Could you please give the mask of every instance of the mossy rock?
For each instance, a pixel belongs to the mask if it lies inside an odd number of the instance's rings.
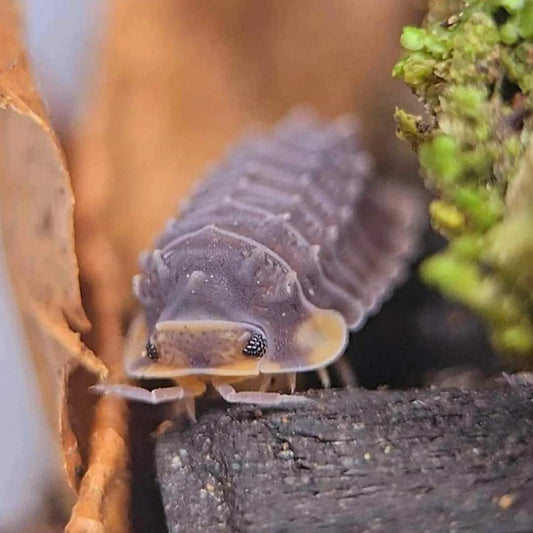
[[[419,117],[397,109],[398,135],[409,142],[417,152],[427,185],[440,197],[429,206],[433,226],[449,240],[449,246],[442,252],[426,261],[421,268],[423,278],[446,294],[478,312],[489,325],[493,344],[519,366],[533,367],[533,0],[433,0],[423,27],[406,27],[400,37],[407,54],[394,66],[393,75],[405,81],[425,106],[425,116]]]

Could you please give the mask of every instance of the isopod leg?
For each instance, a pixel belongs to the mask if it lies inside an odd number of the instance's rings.
[[[342,357],[334,363],[334,367],[344,387],[353,388],[358,386],[357,378],[354,371],[347,361],[345,357]]]
[[[502,376],[506,383],[512,386],[530,385],[533,384],[533,372],[522,371],[524,372],[518,372],[514,374],[509,374],[505,372],[502,372]]]
[[[331,386],[331,380],[327,368],[324,367],[322,368],[317,369],[317,373],[321,382],[322,386],[326,389],[330,388]]]
[[[204,394],[206,389],[206,384],[195,376],[183,376],[185,377],[176,378],[177,385],[182,387],[186,392],[186,393],[181,403],[186,415],[192,422],[196,422],[196,417],[195,398]]]
[[[270,387],[272,383],[272,375],[268,374],[263,374],[262,379],[259,387],[259,391],[262,392],[267,392]]]
[[[99,384],[90,388],[97,393],[105,395],[114,395],[119,396],[128,400],[151,404],[152,405],[181,400],[186,397],[186,392],[184,388],[180,386],[164,388],[160,388],[150,391],[141,387],[123,384]]]
[[[292,372],[288,374],[288,381],[290,394],[294,394],[295,390],[296,390],[297,378],[297,374],[296,372]]]
[[[302,405],[312,403],[313,401],[305,397],[294,395],[288,395],[270,392],[249,391],[243,392],[238,392],[229,384],[219,380],[214,379],[212,383],[214,387],[223,399],[229,403],[235,403],[252,404],[260,406],[269,407],[296,405]]]
[[[191,397],[185,397],[182,401],[185,411],[186,414],[190,421],[195,422],[196,422],[196,416],[195,399]]]

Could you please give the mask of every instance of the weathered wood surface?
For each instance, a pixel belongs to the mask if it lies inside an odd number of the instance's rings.
[[[507,387],[471,391],[449,390],[374,391],[354,390],[311,391],[309,395],[318,401],[315,406],[297,411],[274,410],[261,412],[245,406],[214,408],[200,416],[198,424],[162,435],[156,445],[156,462],[169,531],[311,532],[316,531],[482,532],[515,533],[533,531],[533,387]]]

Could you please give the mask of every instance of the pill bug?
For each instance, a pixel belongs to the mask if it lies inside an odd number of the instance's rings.
[[[323,369],[338,359],[345,349],[349,330],[357,331],[403,278],[420,232],[421,208],[414,194],[404,186],[372,180],[372,160],[358,145],[353,120],[344,117],[328,124],[308,114],[295,113],[280,123],[270,135],[252,137],[229,152],[223,163],[213,169],[182,205],[180,218],[170,219],[152,251],[140,255],[141,273],[134,278],[132,290],[144,309],[145,350],[131,353],[126,362],[127,374],[138,379],[172,378],[177,386],[150,391],[128,385],[99,385],[100,392],[120,394],[128,398],[152,403],[191,398],[202,394],[210,382],[227,401],[267,404],[302,401],[301,397],[261,391],[236,392],[232,384],[252,376],[286,373],[294,384],[295,373]]]

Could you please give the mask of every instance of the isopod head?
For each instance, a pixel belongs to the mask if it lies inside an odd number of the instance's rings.
[[[140,378],[160,378],[190,375],[251,376],[263,373],[279,373],[312,370],[329,364],[343,352],[347,341],[347,328],[343,317],[336,311],[317,308],[306,299],[296,275],[280,257],[254,241],[233,233],[209,226],[175,241],[158,255],[157,261],[166,261],[165,277],[158,276],[156,265],[140,278],[138,295],[151,294],[144,300],[149,337],[145,350],[127,365],[128,374]]]
[[[201,319],[203,320],[165,320],[157,323],[141,356],[131,363],[128,370],[130,374],[140,377],[154,377],[158,378],[197,374],[236,375],[257,375],[257,362],[262,353],[251,355],[247,349],[252,340],[265,338],[263,333],[256,327],[249,324],[219,320]]]

